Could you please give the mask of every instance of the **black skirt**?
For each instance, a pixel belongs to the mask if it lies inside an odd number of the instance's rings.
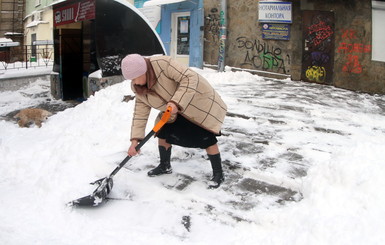
[[[182,116],[178,115],[176,120],[172,123],[168,123],[164,125],[160,131],[158,132],[157,137],[161,139],[165,139],[167,143],[184,147],[193,148],[198,148],[205,149],[217,143],[217,139],[215,134],[191,122]]]

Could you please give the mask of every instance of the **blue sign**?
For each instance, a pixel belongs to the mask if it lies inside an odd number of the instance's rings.
[[[276,24],[266,23],[262,25],[262,38],[264,39],[283,40],[290,40],[290,25],[288,24]]]

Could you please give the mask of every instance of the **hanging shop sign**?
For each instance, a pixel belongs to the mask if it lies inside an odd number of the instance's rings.
[[[290,24],[282,24],[268,23],[264,23],[262,26],[262,38],[264,39],[283,40],[289,40],[290,38]]]
[[[266,23],[292,23],[292,3],[290,2],[259,2],[259,22]]]
[[[54,26],[56,26],[78,22],[86,20],[95,19],[95,0],[84,0],[78,2],[55,9],[54,10]]]

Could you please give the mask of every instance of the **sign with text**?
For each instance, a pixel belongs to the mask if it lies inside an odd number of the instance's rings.
[[[292,23],[292,3],[290,2],[259,2],[259,22],[266,23],[266,22],[271,23]]]
[[[84,0],[76,3],[70,4],[57,9],[54,9],[54,26],[57,26],[87,20],[94,19],[95,17],[95,0]]]
[[[289,40],[290,38],[290,25],[288,24],[280,24],[266,23],[262,25],[262,38],[264,39],[283,40]]]

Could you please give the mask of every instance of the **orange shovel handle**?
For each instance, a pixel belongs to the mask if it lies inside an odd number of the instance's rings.
[[[170,105],[163,114],[160,120],[154,127],[152,130],[156,133],[167,123],[171,116],[172,107],[171,109]]]

